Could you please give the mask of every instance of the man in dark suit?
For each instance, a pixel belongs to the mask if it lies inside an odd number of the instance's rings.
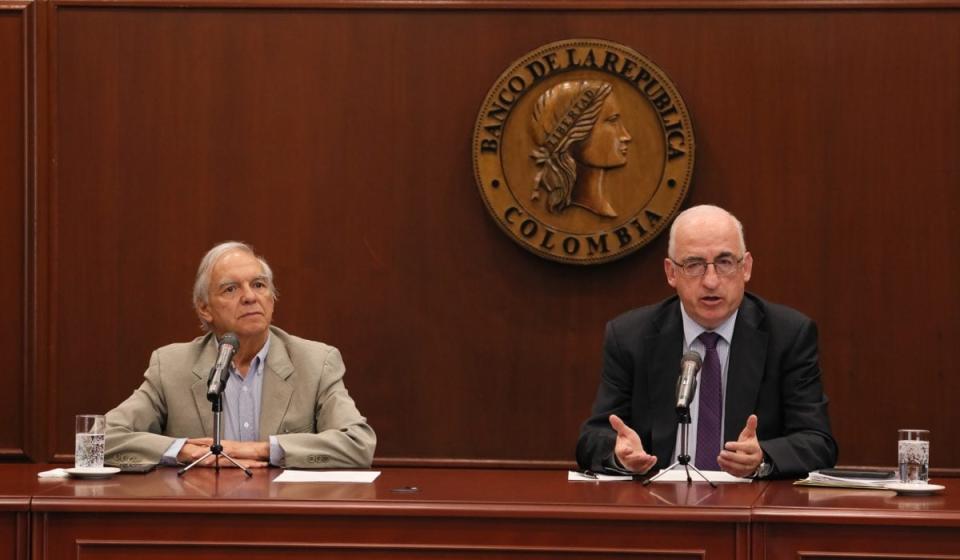
[[[698,393],[690,407],[690,452],[694,465],[705,470],[722,470],[739,477],[791,477],[836,464],[837,446],[830,429],[826,399],[821,386],[815,323],[795,310],[765,301],[744,291],[752,271],[752,256],[746,250],[741,223],[725,210],[714,206],[695,206],[680,214],[671,227],[668,256],[663,263],[668,284],[677,290],[677,295],[657,304],[629,311],[610,322],[606,327],[602,377],[591,416],[583,425],[577,447],[577,460],[582,469],[643,473],[672,464],[679,448],[675,392],[682,353],[691,350],[703,356]]]

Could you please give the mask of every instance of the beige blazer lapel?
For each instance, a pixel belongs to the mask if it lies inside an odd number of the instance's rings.
[[[279,336],[271,335],[270,346],[264,371],[261,400],[261,413],[259,423],[259,440],[266,440],[269,435],[281,433],[280,428],[290,403],[294,390],[288,379],[293,372],[294,368],[285,346]]]
[[[196,378],[191,388],[196,407],[198,422],[204,437],[213,437],[213,416],[211,404],[207,399],[207,382],[210,370],[216,361],[217,353],[217,344],[214,335],[207,335],[206,343],[199,359],[194,363],[193,372]]]

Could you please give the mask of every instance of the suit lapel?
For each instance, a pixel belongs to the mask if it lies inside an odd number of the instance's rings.
[[[683,350],[683,331],[678,299],[666,306],[662,314],[658,317],[659,333],[651,336],[644,341],[645,347],[650,349],[651,376],[649,380],[650,400],[648,401],[655,409],[652,415],[653,444],[651,454],[656,455],[660,461],[666,460],[668,464],[674,454],[678,424],[675,409],[676,383],[679,365]]]
[[[261,401],[261,410],[259,422],[259,436],[262,441],[272,434],[279,434],[282,422],[288,408],[294,390],[288,379],[294,370],[293,364],[281,339],[274,331],[271,337],[270,348],[264,370]]]
[[[197,378],[191,387],[196,407],[198,422],[204,437],[213,437],[213,417],[211,405],[207,398],[207,383],[210,370],[216,361],[217,351],[216,339],[211,333],[205,337],[203,349],[193,368],[193,373]]]
[[[748,296],[744,296],[736,322],[729,360],[726,387],[727,392],[724,427],[724,441],[735,441],[746,422],[747,418],[756,408],[757,400],[763,375],[767,352],[768,334],[759,328],[764,316],[763,310]]]

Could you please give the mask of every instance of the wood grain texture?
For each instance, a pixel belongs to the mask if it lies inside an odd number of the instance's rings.
[[[33,497],[30,508],[37,512],[81,512],[118,513],[133,510],[166,513],[273,513],[279,515],[294,515],[305,508],[325,516],[382,515],[441,518],[542,519],[575,520],[588,515],[616,521],[680,521],[690,523],[730,522],[743,523],[750,521],[749,508],[764,491],[766,483],[721,485],[717,490],[705,485],[662,484],[648,487],[638,484],[569,483],[565,471],[547,470],[412,468],[386,468],[372,484],[313,484],[272,482],[282,471],[278,469],[255,469],[252,479],[233,469],[194,469],[179,478],[174,468],[160,468],[144,475],[117,475],[108,484],[70,479],[61,480],[57,485],[42,484]],[[1,467],[17,473],[40,469],[36,465],[5,465]]]
[[[960,555],[960,543],[956,538],[960,525],[960,498],[955,491],[959,481],[955,479],[938,479],[931,481],[947,486],[943,492],[929,496],[899,496],[890,491],[868,491],[833,488],[812,488],[796,487],[784,482],[770,484],[752,509],[752,556],[753,560],[787,558],[885,558],[889,559],[956,558]]]
[[[29,531],[30,521],[29,510],[31,497],[37,493],[38,486],[36,474],[37,468],[32,465],[4,465],[0,467],[4,469],[0,481],[0,557],[16,560],[27,560],[30,556],[30,535]]]
[[[763,527],[766,546],[754,553],[753,560],[787,558],[810,559],[838,559],[935,560],[960,559],[960,549],[957,545],[957,529],[905,527],[848,526],[826,525],[785,525]]]
[[[782,483],[772,484],[754,505],[753,520],[766,523],[787,523],[817,525],[866,525],[891,526],[918,526],[957,529],[960,525],[960,498],[948,490],[957,487],[958,480],[952,479],[935,479],[930,481],[947,487],[943,492],[929,496],[899,496],[890,491],[855,491],[850,489],[797,487]]]
[[[200,334],[188,300],[196,263],[212,243],[233,237],[251,242],[272,262],[280,290],[276,323],[291,332],[337,345],[348,364],[347,386],[379,435],[378,457],[392,459],[570,462],[579,424],[588,413],[598,379],[603,325],[616,314],[670,294],[662,276],[664,237],[622,262],[582,270],[540,260],[514,246],[487,216],[471,178],[470,137],[476,112],[490,84],[515,58],[546,42],[569,37],[598,37],[624,43],[651,58],[672,77],[692,113],[699,152],[688,204],[717,203],[730,209],[743,220],[755,264],[751,290],[809,314],[820,325],[821,357],[842,464],[893,465],[896,428],[921,427],[932,430],[932,467],[960,467],[957,427],[948,413],[960,389],[949,347],[952,333],[960,331],[960,300],[954,296],[960,249],[952,232],[958,220],[960,123],[960,12],[950,3],[847,4],[784,10],[767,5],[658,10],[640,2],[611,11],[553,4],[478,9],[477,3],[254,5],[183,4],[161,8],[145,3],[55,2],[49,8],[50,133],[49,190],[41,195],[40,229],[52,236],[36,257],[51,272],[40,302],[49,335],[40,341],[55,390],[30,396],[38,408],[50,410],[48,456],[69,456],[73,414],[108,410],[137,386],[152,348]]]
[[[296,558],[318,555],[373,558],[440,557],[477,558],[517,556],[522,558],[667,557],[707,556],[721,558],[952,558],[960,554],[955,536],[960,519],[957,495],[960,480],[944,480],[945,492],[932,496],[897,496],[894,492],[795,487],[788,481],[720,485],[716,490],[702,483],[614,483],[568,482],[564,472],[543,470],[385,468],[372,484],[297,484],[272,482],[281,469],[257,469],[251,479],[236,470],[197,469],[180,478],[174,469],[162,468],[147,474],[118,475],[108,480],[38,479],[36,473],[51,465],[0,464],[0,534],[9,535],[30,514],[33,558],[72,558],[78,556],[168,558],[191,550],[213,558],[262,558],[280,553]],[[30,554],[21,539],[20,557]],[[20,525],[18,538],[26,538],[26,526]]]
[[[129,557],[168,558],[190,550],[212,558],[264,558],[280,554],[295,558],[613,558],[746,558],[745,537],[750,505],[764,490],[764,484],[726,485],[714,491],[708,487],[667,484],[655,489],[628,483],[568,483],[565,471],[414,469],[385,469],[373,484],[296,484],[271,482],[280,469],[260,469],[249,479],[237,470],[198,469],[178,478],[174,469],[159,469],[145,475],[119,475],[106,482],[68,480],[40,490],[31,503],[35,550],[43,550],[47,558],[72,558],[89,554],[105,558]]]
[[[0,550],[5,558],[13,560],[26,560],[29,556],[29,518],[26,513],[4,511],[0,513]]]
[[[726,11],[752,9],[775,10],[806,10],[885,9],[890,10],[948,8],[960,7],[960,3],[955,0],[592,0],[588,1],[580,0],[284,0],[280,2],[268,0],[193,0],[173,4],[159,0],[53,0],[60,5],[90,6],[108,3],[112,6],[159,7],[182,8],[186,7],[307,8],[384,10],[385,9],[422,10],[532,10],[551,11],[555,10],[590,11],[633,10],[722,10]]]
[[[28,356],[28,311],[31,294],[29,290],[29,230],[32,220],[29,203],[34,187],[33,171],[35,167],[33,147],[32,110],[32,68],[34,53],[32,42],[33,12],[31,2],[0,2],[0,201],[0,261],[5,272],[0,277],[0,290],[5,296],[5,304],[0,315],[0,354],[5,358],[3,372],[0,376],[4,389],[0,394],[0,409],[6,410],[5,421],[0,424],[0,459],[23,458],[26,445],[25,436],[29,410],[25,387],[30,374]]]

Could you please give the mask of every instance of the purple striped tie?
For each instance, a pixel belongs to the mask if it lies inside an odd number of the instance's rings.
[[[713,332],[704,332],[698,338],[703,344],[705,348],[705,354],[700,375],[700,387],[697,438],[696,457],[695,464],[697,468],[705,470],[720,470],[716,459],[720,451],[722,434],[721,426],[723,395],[722,397],[721,367],[716,347],[721,335]]]

